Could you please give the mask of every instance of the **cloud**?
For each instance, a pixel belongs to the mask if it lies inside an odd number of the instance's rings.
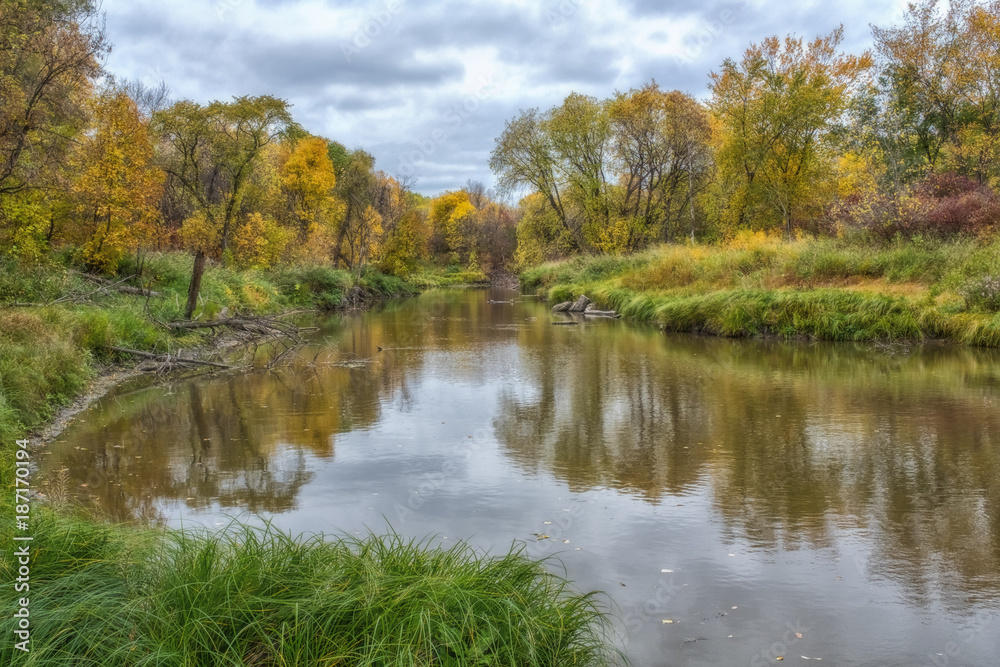
[[[906,0],[886,4],[844,0],[831,18],[830,3],[811,0],[775,9],[761,0],[691,4],[678,1],[561,0],[543,4],[526,0],[421,1],[411,0],[282,0],[269,2],[249,0],[104,0],[108,31],[115,47],[106,65],[113,74],[150,83],[166,80],[174,97],[206,101],[240,95],[270,94],[289,100],[296,118],[307,130],[372,152],[378,167],[392,174],[409,168],[425,195],[460,187],[470,177],[492,186],[488,155],[506,119],[529,107],[549,108],[574,91],[602,98],[642,85],[654,77],[661,86],[705,97],[708,73],[728,57],[738,58],[749,43],[773,34],[796,33],[809,38],[845,23],[845,49],[857,51],[870,45],[869,23],[884,25],[897,21]]]

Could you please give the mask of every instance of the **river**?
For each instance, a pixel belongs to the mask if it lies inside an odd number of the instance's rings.
[[[603,318],[557,327],[545,304],[506,290],[452,289],[383,304],[371,311],[322,317],[312,343],[274,368],[125,384],[84,411],[39,458],[47,495],[79,500],[116,519],[150,519],[174,526],[225,526],[231,517],[263,518],[296,533],[398,533],[504,553],[516,542],[585,591],[604,590],[632,664],[686,666],[780,664],[981,666],[1000,664],[1000,352],[934,345],[915,348],[666,335],[653,328]]]

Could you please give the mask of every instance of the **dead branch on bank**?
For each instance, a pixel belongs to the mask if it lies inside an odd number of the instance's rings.
[[[201,365],[225,369],[230,369],[234,366],[220,363],[190,358],[181,357],[179,353],[175,355],[167,354],[159,354],[114,346],[110,346],[110,349],[116,352],[154,360],[160,363],[161,367],[156,370],[163,370],[163,366],[169,367],[176,364]]]
[[[86,279],[119,292],[138,296],[151,297],[159,297],[163,294],[151,290],[129,286],[121,284],[136,276],[132,275],[118,281],[112,281],[96,275],[87,273],[79,274]]]

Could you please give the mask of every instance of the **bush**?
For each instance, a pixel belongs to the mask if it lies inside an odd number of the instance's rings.
[[[968,309],[990,312],[1000,311],[1000,275],[989,275],[969,282],[962,286],[959,293],[965,298]]]
[[[896,236],[917,236],[945,237],[957,235],[985,236],[1000,228],[1000,197],[989,187],[980,185],[966,177],[955,173],[931,174],[916,184],[894,191],[876,190],[866,196],[852,196],[838,207],[831,216],[846,229],[861,228],[878,238],[890,239]]]

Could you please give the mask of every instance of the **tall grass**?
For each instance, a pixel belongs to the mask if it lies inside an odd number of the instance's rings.
[[[59,263],[60,257],[54,256],[45,263],[24,266],[7,257],[0,257],[0,485],[8,486],[13,465],[8,465],[14,440],[50,417],[55,408],[80,394],[101,363],[114,361],[113,346],[164,353],[176,348],[196,346],[205,334],[171,332],[159,323],[182,318],[193,259],[185,253],[150,254],[140,261],[130,256],[120,268],[122,277],[136,275],[141,286],[157,291],[161,296],[144,298],[119,293],[84,279],[76,266]],[[350,272],[321,266],[292,266],[268,271],[241,271],[213,265],[205,271],[196,317],[209,320],[223,313],[252,315],[274,313],[293,307],[332,309],[340,305],[346,291],[357,283],[366,297],[374,298],[415,293],[416,289],[399,279],[367,270],[358,282]],[[62,260],[72,262],[72,253],[66,253]]]
[[[582,293],[632,319],[659,322],[665,329],[704,332],[730,336],[772,334],[846,340],[946,338],[972,345],[1000,346],[1000,315],[992,305],[1000,300],[969,297],[986,291],[1000,275],[1000,239],[988,242],[962,238],[946,241],[913,239],[874,244],[865,239],[812,239],[789,243],[761,234],[742,234],[728,242],[712,246],[663,246],[626,258],[590,257],[543,265],[521,274],[522,285],[543,288],[553,302],[570,300]]]
[[[461,543],[448,549],[394,535],[331,539],[295,539],[270,527],[252,528],[237,524],[218,534],[115,530],[51,515],[36,526],[30,600],[32,652],[21,656],[9,640],[0,644],[1,664],[66,666],[169,665],[185,666],[260,665],[430,666],[435,665],[606,665],[618,659],[611,645],[610,626],[592,594],[571,593],[566,582],[514,549],[500,557],[486,556]],[[7,597],[0,632],[12,637],[14,602]]]

